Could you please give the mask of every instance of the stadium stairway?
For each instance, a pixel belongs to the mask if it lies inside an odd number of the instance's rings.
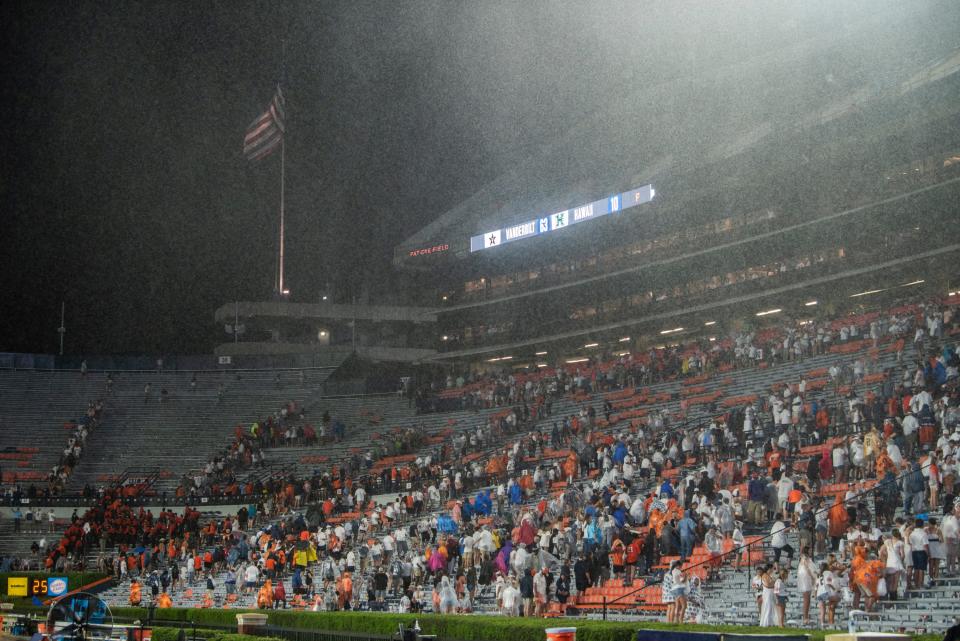
[[[87,484],[96,485],[108,482],[124,471],[132,478],[157,477],[152,490],[172,494],[184,473],[204,465],[209,458],[227,445],[236,425],[246,425],[275,413],[290,400],[299,402],[325,381],[333,369],[308,370],[305,384],[301,385],[299,371],[264,371],[201,373],[197,375],[197,389],[191,389],[192,372],[153,372],[116,374],[112,393],[105,397],[106,408],[101,426],[88,437],[87,448],[96,452],[96,456],[84,456],[68,482],[67,492],[79,492]],[[160,390],[167,389],[166,400],[161,401]],[[149,397],[143,391],[148,383],[151,387]],[[222,384],[222,399],[217,395]]]
[[[0,463],[5,475],[15,472],[23,484],[36,483],[40,487],[59,460],[66,446],[70,432],[65,429],[65,423],[84,417],[89,403],[102,395],[103,383],[99,377],[90,374],[84,378],[77,372],[20,371],[0,370],[0,451],[5,457]]]

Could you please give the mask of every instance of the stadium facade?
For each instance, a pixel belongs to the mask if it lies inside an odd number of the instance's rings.
[[[924,42],[897,40],[895,16],[883,14],[838,33],[832,33],[706,74],[633,89],[626,99],[615,102],[395,247],[395,264],[418,281],[424,304],[437,306],[436,361],[509,362],[513,365],[548,364],[673,340],[681,335],[718,334],[744,323],[775,322],[779,313],[801,318],[822,310],[841,312],[912,295],[945,294],[957,283],[960,236],[956,226],[960,191],[960,53],[948,33],[955,25],[933,22]]]

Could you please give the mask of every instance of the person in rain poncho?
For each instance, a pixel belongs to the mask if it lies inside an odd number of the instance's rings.
[[[441,614],[453,614],[459,605],[455,589],[451,583],[449,577],[443,575],[439,589],[440,601],[439,605]]]

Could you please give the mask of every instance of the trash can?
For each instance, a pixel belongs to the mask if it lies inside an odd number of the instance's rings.
[[[549,628],[545,630],[546,634],[546,641],[576,641],[576,627],[564,627],[562,628]]]
[[[142,628],[138,626],[135,626],[127,628],[127,641],[151,641],[152,635],[152,629],[147,627]]]

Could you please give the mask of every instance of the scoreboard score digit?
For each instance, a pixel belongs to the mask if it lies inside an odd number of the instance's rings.
[[[48,587],[48,583],[47,579],[30,579],[29,585],[28,596],[34,596],[43,597],[47,596]]]

